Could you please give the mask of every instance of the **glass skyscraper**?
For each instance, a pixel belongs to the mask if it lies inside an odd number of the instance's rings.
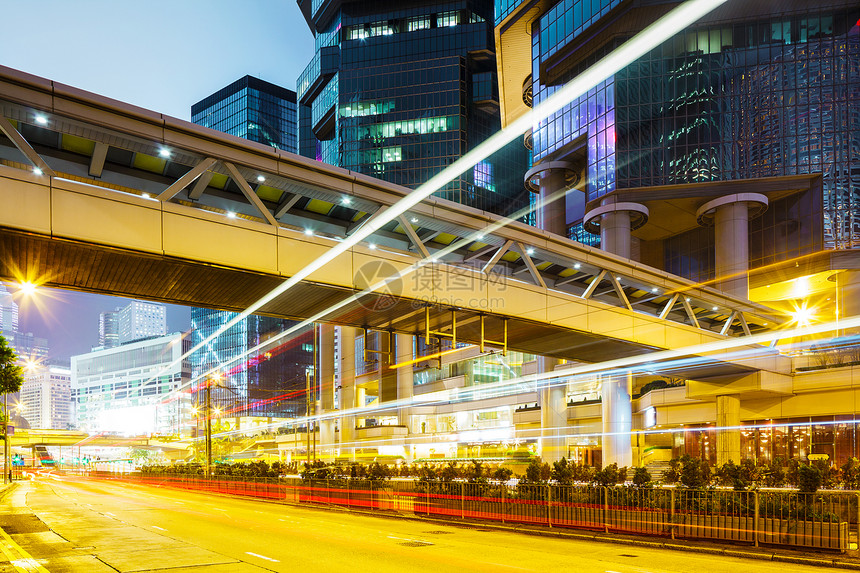
[[[860,248],[860,39],[857,3],[836,2],[820,8],[808,2],[774,2],[770,9],[746,10],[731,2],[657,48],[533,128],[535,163],[580,155],[586,177],[586,201],[595,202],[617,190],[637,189],[645,199],[651,187],[821,173],[821,191],[775,199],[762,217],[751,221],[750,262],[753,267],[820,250]],[[529,70],[506,69],[499,74],[530,74],[528,87],[535,105],[638,31],[623,19],[634,12],[640,16],[638,27],[662,13],[645,1],[623,4],[618,0],[565,0],[550,4],[530,26],[532,52]],[[662,259],[651,258],[648,263],[696,280],[713,280],[714,228],[701,227],[664,240]],[[503,36],[525,16],[528,3],[496,0],[496,22]],[[570,237],[583,240],[581,213],[568,219]],[[612,31],[583,40],[581,34],[596,22]]]
[[[493,31],[492,2],[475,0],[455,2],[330,1],[306,0],[298,2],[315,37],[316,54],[297,81],[299,124],[299,154],[411,188],[419,186],[500,128]],[[486,211],[508,215],[529,205],[521,175],[527,170],[528,151],[517,141],[468,171],[437,193],[442,197]]]
[[[256,357],[245,356],[248,351],[296,323],[291,321],[251,315],[226,331],[190,358],[192,375],[196,379],[216,369],[223,376],[223,382],[212,390],[212,405],[226,417],[292,417],[305,412],[305,373],[313,365],[313,337],[309,329]],[[297,144],[296,97],[295,92],[250,76],[246,76],[192,106],[192,121],[201,125],[295,153]],[[195,345],[235,317],[235,313],[203,308],[192,308],[192,340]],[[222,366],[226,362],[238,357],[238,361]]]
[[[297,152],[296,95],[293,91],[251,76],[245,76],[192,106],[191,117],[192,122],[233,135],[291,152]]]

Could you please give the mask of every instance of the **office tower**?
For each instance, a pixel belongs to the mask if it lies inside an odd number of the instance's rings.
[[[159,433],[179,436],[182,415],[188,420],[191,402],[188,392],[175,392],[190,379],[187,360],[180,360],[181,355],[190,348],[187,334],[176,333],[128,343],[71,357],[71,389],[75,412],[75,426],[81,430],[91,432],[104,431],[131,434]]]
[[[0,333],[7,334],[18,330],[18,306],[4,284],[0,281]]]
[[[251,76],[245,76],[192,106],[191,119],[194,123],[290,152],[296,152],[297,141],[296,118],[296,96],[295,92]]]
[[[20,396],[16,403],[10,403],[10,409],[27,420],[31,428],[44,429],[67,430],[71,422],[71,369],[56,366],[38,365],[24,370],[24,380],[20,392]]]
[[[108,311],[100,313],[99,318],[99,348],[112,348],[119,345],[119,309],[112,311]]]
[[[315,38],[315,55],[296,83],[299,106],[299,154],[412,188],[419,186],[500,129],[491,1],[464,1],[442,4],[430,2],[313,2],[306,0],[298,3]],[[527,168],[527,152],[519,141],[481,162],[443,188],[437,195],[469,206],[500,214],[511,214],[529,205],[521,176]]]
[[[260,357],[246,356],[249,350],[267,339],[294,325],[295,322],[251,315],[225,332],[191,357],[192,374],[195,379],[213,371],[223,373],[223,379],[212,392],[213,405],[227,417],[291,417],[304,412],[304,394],[306,370],[312,367],[312,338],[307,331],[301,337],[269,349]],[[297,139],[296,124],[296,93],[248,75],[192,106],[192,122],[291,152],[296,152]],[[235,313],[192,307],[192,337],[195,342],[204,339],[225,323],[235,317]],[[224,363],[238,357],[238,362]]]
[[[165,335],[167,330],[166,321],[166,305],[136,300],[118,310],[117,315],[118,338],[119,344],[125,344],[134,341],[152,337]]]

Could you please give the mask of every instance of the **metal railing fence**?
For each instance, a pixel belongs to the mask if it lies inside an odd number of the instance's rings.
[[[860,532],[860,491],[804,493],[783,490],[739,491],[714,489],[692,490],[669,488],[602,487],[581,485],[483,483],[469,483],[461,481],[378,481],[349,479],[303,480],[299,478],[266,478],[218,475],[208,479],[201,475],[141,473],[114,478],[174,488],[264,499],[286,503],[349,507],[447,519],[481,520],[690,539],[824,549],[843,552],[856,547]],[[93,477],[115,477],[106,473]]]

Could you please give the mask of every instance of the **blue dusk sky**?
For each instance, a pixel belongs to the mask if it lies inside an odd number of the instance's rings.
[[[144,3],[115,0],[4,0],[3,6],[7,21],[0,38],[0,64],[188,121],[191,105],[246,74],[295,90],[296,79],[313,55],[313,38],[294,0],[150,0]],[[98,313],[127,304],[128,300],[68,291],[52,291],[41,305],[23,305],[18,329],[48,338],[53,359],[67,360],[70,355],[88,352],[98,339]],[[171,306],[168,310],[168,327],[173,331],[190,329],[190,309]]]

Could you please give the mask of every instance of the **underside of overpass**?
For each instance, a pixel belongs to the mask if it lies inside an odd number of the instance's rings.
[[[0,128],[0,196],[8,207],[0,216],[0,279],[33,278],[47,286],[240,312],[406,195],[409,190],[7,69],[0,69]],[[414,334],[451,333],[461,342],[506,341],[508,349],[590,363],[764,332],[778,327],[785,319],[765,307],[545,232],[433,197],[386,225],[328,265],[259,310],[259,314],[304,320],[342,302],[321,321],[369,329]],[[432,273],[446,284],[411,288],[404,279],[401,291],[348,300],[362,287],[355,275],[368,261],[386,260],[396,272],[432,258]],[[743,363],[715,362],[682,374],[699,377],[744,373],[756,369]],[[493,274],[504,283],[458,292],[450,287],[459,272],[486,279]]]

